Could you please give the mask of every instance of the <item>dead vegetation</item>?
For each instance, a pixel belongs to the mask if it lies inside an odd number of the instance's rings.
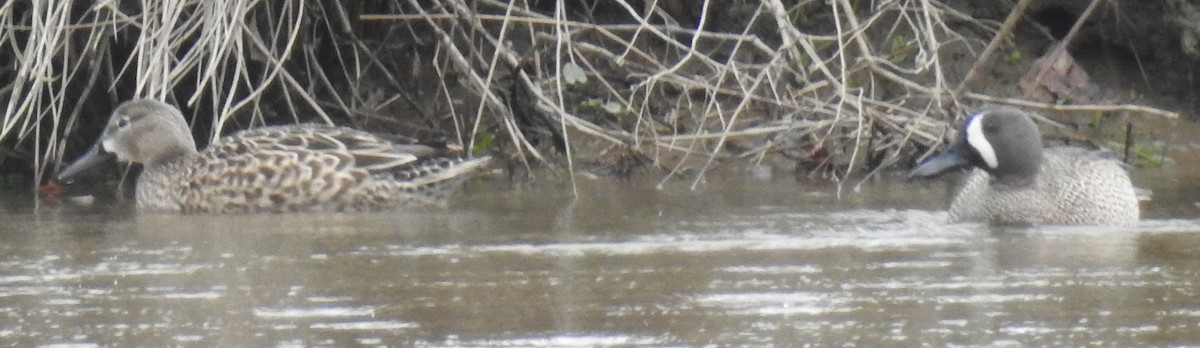
[[[400,134],[476,152],[490,152],[508,159],[510,176],[527,176],[536,167],[559,168],[551,173],[627,176],[642,173],[664,180],[683,177],[698,185],[709,171],[730,162],[783,164],[799,174],[837,179],[870,176],[922,157],[947,137],[956,118],[984,104],[1010,104],[1038,110],[1112,111],[1175,118],[1175,113],[1115,101],[1022,99],[1014,86],[1007,89],[988,84],[990,67],[1009,58],[1012,29],[1028,1],[1022,0],[1004,21],[978,18],[938,0],[740,1],[736,0],[584,1],[578,2],[469,0],[329,2],[323,1],[228,2],[195,0],[139,3],[54,1],[6,2],[0,8],[0,42],[11,43],[0,51],[0,76],[11,83],[0,89],[5,112],[0,134],[0,163],[6,168],[23,167],[39,181],[92,140],[115,103],[137,96],[165,99],[191,111],[196,132],[212,138],[234,130],[266,123],[305,122],[341,123],[372,131]],[[1049,86],[1040,72],[1030,86]]]

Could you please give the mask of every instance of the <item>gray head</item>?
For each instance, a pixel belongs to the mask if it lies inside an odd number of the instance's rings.
[[[1031,183],[1039,171],[1043,156],[1043,146],[1038,128],[1026,113],[1012,108],[995,108],[983,110],[971,116],[965,123],[955,144],[945,152],[928,160],[911,171],[909,177],[933,176],[951,169],[967,166],[974,166],[985,170],[996,180],[1002,184],[1021,186]]]
[[[115,155],[119,160],[153,166],[178,157],[196,153],[195,141],[182,114],[175,107],[156,100],[142,99],[125,102],[117,107],[113,113],[100,137],[88,152],[58,174],[58,180],[66,180],[96,165],[104,162],[110,157]]]

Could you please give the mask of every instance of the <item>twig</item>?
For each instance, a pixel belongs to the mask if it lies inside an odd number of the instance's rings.
[[[1045,110],[1066,111],[1080,111],[1103,112],[1127,111],[1129,112],[1153,115],[1171,119],[1175,119],[1179,117],[1179,113],[1147,106],[1127,104],[1107,105],[1090,104],[1076,105],[1066,105],[1054,104],[1011,98],[1004,98],[991,96],[978,93],[969,92],[964,94],[965,97],[981,101],[1014,105]]]
[[[955,94],[961,94],[969,85],[973,81],[979,70],[984,64],[990,62],[990,58],[994,51],[999,48],[1001,42],[1011,33],[1017,22],[1023,15],[1031,0],[1020,0],[1009,13],[1009,15],[1000,29],[995,34],[985,49],[975,61],[964,78],[955,90]]]

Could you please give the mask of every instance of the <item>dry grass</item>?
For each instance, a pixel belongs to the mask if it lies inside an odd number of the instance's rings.
[[[85,146],[72,131],[101,124],[114,104],[137,95],[171,100],[194,112],[197,129],[209,129],[209,139],[238,128],[283,120],[353,123],[363,128],[385,127],[433,135],[470,149],[502,152],[519,167],[543,163],[570,169],[634,157],[634,165],[656,169],[664,181],[683,174],[697,185],[711,168],[738,158],[757,162],[782,155],[813,174],[841,180],[860,173],[868,176],[924,155],[944,139],[955,117],[984,103],[1018,104],[1028,108],[1061,109],[1065,106],[1034,103],[971,88],[967,72],[995,62],[994,51],[1005,44],[1012,24],[973,18],[936,0],[735,1],[660,1],[660,7],[642,8],[624,0],[561,8],[536,8],[521,1],[461,0],[358,2],[273,1],[145,1],[146,8],[105,1],[35,1],[29,4],[10,0],[0,5],[1,76],[13,82],[0,90],[5,112],[0,137],[10,156],[31,163],[33,175],[44,177],[68,154]],[[1136,106],[1066,106],[1088,110],[1121,110],[1170,116],[1174,114]],[[556,151],[541,137],[561,137],[564,146]]]

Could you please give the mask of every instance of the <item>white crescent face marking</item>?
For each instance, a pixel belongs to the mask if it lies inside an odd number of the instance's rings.
[[[998,161],[993,147],[988,140],[983,132],[982,126],[983,120],[987,115],[986,113],[980,113],[973,116],[967,121],[966,134],[966,139],[969,145],[976,150],[990,168],[996,169],[998,165]]]
[[[108,138],[103,140],[101,144],[102,150],[113,154],[117,157],[119,161],[128,162],[132,160],[126,157],[128,157],[125,151],[118,151],[116,141],[110,138]]]

